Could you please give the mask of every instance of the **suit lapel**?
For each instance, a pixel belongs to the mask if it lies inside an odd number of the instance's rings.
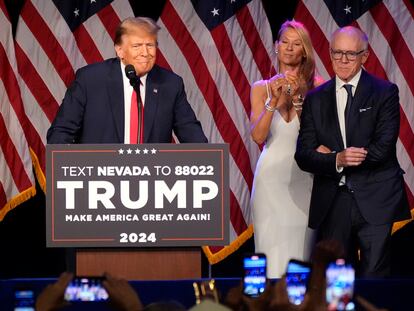
[[[119,142],[122,143],[124,142],[124,100],[123,83],[123,79],[119,60],[114,60],[111,66],[110,70],[110,74],[107,80],[107,84],[106,89],[108,90],[109,106],[114,119],[116,133],[118,137]]]
[[[348,130],[347,141],[347,145],[350,146],[352,145],[352,138],[355,131],[359,122],[360,112],[360,108],[366,103],[368,98],[370,94],[370,89],[369,76],[363,69],[354,95],[350,112],[349,126]]]
[[[160,86],[158,82],[159,80],[157,72],[157,66],[154,67],[148,74],[146,82],[145,100],[144,113],[144,143],[148,142],[150,135],[151,130],[154,124],[158,103],[159,98]]]
[[[337,107],[336,91],[336,87],[335,78],[333,78],[326,87],[323,101],[326,103],[329,103],[327,111],[326,122],[329,122],[328,128],[332,129],[335,136],[336,141],[341,150],[344,149],[343,141],[339,123]]]

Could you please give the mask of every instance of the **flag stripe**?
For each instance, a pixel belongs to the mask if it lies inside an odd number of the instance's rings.
[[[97,13],[108,34],[111,36],[112,40],[114,42],[116,29],[120,22],[119,18],[116,13],[113,7],[109,5],[108,5]]]
[[[48,26],[49,24],[49,29],[58,40],[72,65],[73,77],[75,69],[79,68],[87,64],[81,53],[79,51],[77,44],[65,19],[61,15],[57,7],[44,1],[32,0],[33,5],[42,17]],[[18,29],[18,33],[15,38],[20,41],[21,45],[23,40],[29,40],[35,51],[39,51],[41,48],[36,41],[34,41],[26,34],[19,33],[19,26]],[[17,24],[20,25],[22,20]],[[69,71],[69,68],[65,69]]]
[[[236,56],[234,51],[231,47],[230,39],[224,25],[221,24],[211,31],[212,37],[216,45],[225,66],[232,82],[245,110],[246,114],[250,116],[249,90],[244,87],[246,85],[250,85],[243,71],[240,63]]]
[[[51,32],[48,26],[34,6],[30,1],[26,1],[25,6],[21,13],[22,18],[35,37],[53,65],[64,82],[67,87],[74,78],[73,71],[66,69],[71,68],[71,64],[65,54],[59,42]]]
[[[1,66],[0,73],[0,97],[2,104],[0,107],[0,131],[2,134],[0,137],[0,143],[4,161],[1,165],[1,172],[7,171],[7,174],[1,175],[3,180],[9,179],[5,184],[6,187],[11,189],[9,193],[15,193],[23,191],[32,186],[34,180],[31,170],[31,162],[30,155],[24,150],[27,150],[27,142],[24,138],[23,131],[11,103],[8,99],[10,98],[16,102],[16,106],[18,107],[12,87],[14,86],[8,82],[14,79],[7,80],[9,75],[14,73],[8,73],[4,74],[4,69],[9,70],[10,64],[5,60],[6,65]],[[3,56],[3,48],[0,44],[0,56]],[[5,79],[6,84],[2,84]]]
[[[79,49],[85,59],[87,63],[92,63],[96,62],[104,60],[103,59],[103,57],[92,38],[86,29],[83,25],[80,25],[73,33]]]
[[[371,14],[376,23],[388,42],[390,48],[399,67],[413,94],[414,94],[414,71],[403,64],[414,64],[414,59],[407,46],[395,22],[382,2],[371,10]]]
[[[2,115],[0,115],[0,128],[3,132],[2,137],[0,142],[3,155],[8,166],[9,167],[13,167],[13,170],[11,170],[11,174],[14,180],[19,192],[21,192],[31,186],[31,181],[25,170],[24,165],[21,160],[18,151],[14,145],[11,138],[8,134],[7,127],[4,120]]]
[[[21,48],[19,44],[16,44],[15,47],[16,51],[16,55],[19,60],[18,65],[19,73],[35,98],[38,104],[42,109],[49,122],[52,122],[57,112],[59,105],[56,101],[41,77],[35,67],[31,62],[29,58]]]
[[[4,4],[3,0],[0,0],[0,9],[1,13],[8,22],[9,25],[10,23],[10,17],[9,17],[7,9],[5,3]],[[4,24],[3,27],[6,28],[6,24]]]
[[[0,194],[0,221],[3,219],[7,212],[19,204],[25,201],[35,194],[35,185],[34,175],[32,169],[32,163],[25,130],[30,130],[30,125],[24,111],[22,103],[15,71],[16,63],[10,20],[7,13],[3,0],[0,0],[0,99]]]
[[[271,69],[272,62],[266,49],[257,31],[256,25],[254,24],[253,19],[247,6],[246,6],[236,13],[236,17],[239,23],[242,27],[244,37],[250,49],[253,53],[253,58],[259,69],[262,77],[268,77],[270,73]]]
[[[25,64],[28,65],[30,62],[47,87],[48,91],[51,93],[55,100],[59,100],[67,87],[65,83],[60,76],[44,51],[39,44],[39,43],[23,19],[20,19],[17,29],[17,43],[26,56]],[[30,109],[30,106],[26,105],[28,98],[23,98],[24,104],[27,109]],[[72,69],[69,74],[74,78],[74,73]]]
[[[411,1],[409,0],[403,0],[404,3],[408,12],[410,13],[412,19],[414,19],[414,8]]]
[[[102,29],[105,29],[111,26],[105,25],[97,14],[92,16],[88,20],[83,23],[83,25],[91,38],[93,40],[94,46],[103,58],[104,59],[116,56],[115,55],[114,50],[114,46],[113,42],[112,37],[107,31],[102,31]],[[116,15],[113,17],[115,21],[119,20]]]
[[[327,38],[324,34],[319,25],[316,21],[317,20],[321,23],[328,23],[332,24],[333,20],[331,19],[325,18],[322,20],[318,19],[323,17],[316,16],[316,20],[312,17],[314,13],[315,14],[322,14],[322,10],[319,10],[319,4],[315,11],[311,12],[309,7],[305,6],[304,2],[299,2],[297,10],[296,9],[295,19],[301,22],[306,26],[309,31],[310,36],[312,41],[313,47],[317,55],[321,58],[322,63],[329,75],[329,77],[324,77],[324,79],[328,79],[334,75],[332,67],[330,61],[329,48],[329,35]],[[316,5],[315,1],[312,5]],[[315,9],[314,6],[310,8]]]
[[[229,115],[227,110],[220,96],[214,81],[209,72],[201,52],[178,15],[171,3],[167,1],[161,18],[171,34],[175,38],[178,45],[187,59],[198,84],[204,95],[212,113],[219,130],[225,141],[232,142],[230,145],[230,151],[241,171],[248,185],[252,184],[253,175],[247,160],[249,157],[243,142]],[[183,42],[187,43],[186,50],[183,45]]]
[[[241,210],[236,198],[231,190],[230,195],[230,212],[231,222],[236,233],[239,235],[247,229],[247,225],[244,216],[241,212]]]
[[[34,151],[37,154],[39,162],[43,171],[45,170],[45,148],[42,140],[37,130],[33,126],[32,122],[28,118],[27,112],[24,107],[20,107],[17,113],[19,121],[23,128],[25,137],[29,145]],[[22,68],[20,63],[18,61],[17,66],[20,74],[31,67],[28,65]],[[18,44],[15,45],[16,51],[15,49],[16,56],[21,54],[17,52],[20,51]],[[11,89],[17,91],[18,87],[17,86],[18,84],[17,79],[15,82],[16,87]],[[15,94],[14,98],[20,98],[20,93],[19,95]],[[32,75],[36,76],[37,74],[34,70]],[[32,86],[36,88],[36,85]],[[11,104],[15,107],[16,105]],[[15,80],[15,76],[13,76]],[[39,78],[39,82],[41,81]]]
[[[0,207],[3,207],[5,206],[7,202],[7,198],[6,193],[3,186],[3,180],[0,184]],[[2,208],[0,208],[1,211]]]

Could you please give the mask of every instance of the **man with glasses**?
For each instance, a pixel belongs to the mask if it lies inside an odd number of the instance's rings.
[[[115,32],[115,51],[118,57],[109,59],[99,63],[85,66],[77,71],[75,80],[66,93],[57,115],[48,132],[47,137],[48,143],[171,143],[173,132],[181,143],[202,143],[207,141],[200,124],[187,100],[182,78],[171,72],[156,65],[157,43],[157,35],[160,28],[152,19],[145,17],[133,17],[123,20]],[[125,72],[126,65],[132,65],[132,79],[138,82],[133,89]]]
[[[397,85],[381,80],[367,73],[362,67],[368,57],[368,39],[365,33],[354,27],[348,26],[334,31],[330,45],[330,54],[335,77],[307,95],[303,107],[300,130],[295,158],[300,168],[314,174],[314,178],[310,209],[309,226],[318,230],[319,239],[334,239],[342,242],[346,250],[348,259],[355,263],[360,276],[369,277],[384,277],[390,275],[390,235],[393,222],[409,218],[410,214],[404,186],[403,173],[396,156],[396,146],[399,130],[399,98]]]

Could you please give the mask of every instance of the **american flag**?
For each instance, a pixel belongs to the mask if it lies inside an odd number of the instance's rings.
[[[16,61],[10,20],[3,0],[0,0],[0,107],[0,188],[0,221],[6,214],[6,213],[17,205],[25,201],[35,194],[35,179],[32,168],[32,161],[28,143],[27,134],[30,129],[30,124],[24,111],[18,81],[19,77],[16,71]]]
[[[159,34],[158,64],[170,68],[184,78],[189,100],[211,143],[230,143],[231,233],[231,245],[224,247],[203,247],[210,263],[216,263],[238,248],[253,232],[249,207],[250,193],[254,170],[260,149],[250,138],[249,127],[250,102],[249,95],[251,83],[269,75],[272,64],[272,36],[269,24],[260,0],[199,1],[177,0],[167,1],[158,23],[162,28]],[[82,66],[114,56],[113,39],[115,28],[122,19],[133,15],[129,2],[125,0],[106,0],[76,1],[55,0],[51,2],[42,0],[26,0],[18,21],[15,46],[17,69],[16,75],[21,92],[24,113],[30,124],[27,131],[13,133],[32,148],[39,185],[44,186],[46,132],[52,122],[67,88],[73,80],[75,71]],[[11,182],[20,182],[22,176],[13,176]],[[15,153],[20,155],[27,151],[27,146]],[[29,174],[31,169],[29,161],[26,167]],[[28,185],[33,186],[33,175]],[[13,170],[8,161],[8,169]],[[7,188],[7,200],[10,194]],[[16,83],[14,89],[19,90]]]
[[[397,155],[401,166],[406,173],[404,177],[413,219],[414,217],[414,120],[414,10],[409,0],[322,0],[318,1],[312,0],[302,0],[298,4],[294,18],[304,23],[310,33],[316,54],[317,70],[326,80],[333,76],[329,55],[329,42],[331,34],[339,27],[350,25],[356,26],[365,32],[369,38],[369,47],[370,55],[365,66],[368,72],[397,84],[399,88],[400,102],[400,132],[397,144]],[[405,222],[395,223],[394,230],[402,226]]]
[[[252,82],[269,76],[274,57],[271,31],[260,0],[201,0],[167,0],[159,22],[160,26],[158,64],[173,70],[184,78],[188,97],[211,143],[230,143],[231,231],[231,244],[226,247],[203,247],[211,263],[219,262],[238,247],[253,234],[249,206],[249,199],[254,170],[260,149],[250,138],[248,117],[250,113],[249,90]],[[35,194],[32,160],[39,184],[45,189],[45,136],[60,104],[66,89],[73,80],[75,70],[87,64],[115,56],[112,41],[115,27],[124,17],[134,16],[128,0],[52,1],[26,0],[18,22],[15,46],[12,39],[10,23],[3,0],[0,0],[0,97],[1,103],[0,138],[0,221],[11,208]],[[330,34],[339,26],[351,23],[363,29],[370,38],[370,57],[366,67],[370,72],[388,79],[398,84],[401,98],[401,131],[398,143],[398,154],[401,165],[406,172],[405,178],[411,206],[414,207],[413,135],[414,109],[414,74],[413,70],[414,36],[413,9],[408,0],[371,1],[367,0],[341,1],[304,0],[299,2],[295,18],[303,22],[310,31],[316,53],[317,67],[320,74],[327,80],[333,73],[329,63],[328,42]]]
[[[127,0],[106,1],[102,0],[80,1],[54,1],[26,0],[19,18],[15,40],[13,41],[11,26],[4,0],[0,0],[0,34],[1,38],[0,53],[0,73],[1,77],[0,92],[0,107],[1,111],[0,122],[1,145],[0,156],[0,222],[8,211],[32,196],[36,193],[34,171],[41,187],[45,191],[45,155],[46,133],[55,115],[64,95],[65,90],[73,80],[75,70],[89,63],[115,56],[112,40],[115,28],[123,18],[134,15]]]
[[[190,102],[208,138],[211,143],[229,143],[230,155],[230,245],[223,247],[203,247],[204,251],[210,263],[218,262],[239,248],[253,233],[249,203],[254,171],[260,149],[251,139],[249,130],[250,100],[250,83],[268,77],[272,66],[272,54],[273,46],[271,29],[260,0],[230,0],[226,1],[196,0],[189,1],[177,0],[167,0],[158,23],[161,27],[159,38],[159,64],[172,70],[183,77]]]

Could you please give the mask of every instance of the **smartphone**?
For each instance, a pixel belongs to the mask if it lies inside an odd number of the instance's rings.
[[[67,287],[65,291],[64,297],[66,301],[75,302],[84,302],[105,301],[109,298],[108,294],[102,284],[103,278],[101,277],[75,277],[70,283]]]
[[[267,267],[266,258],[265,254],[259,253],[249,254],[244,256],[243,261],[244,272],[243,283],[243,291],[244,295],[251,297],[257,297],[261,295],[264,291],[266,286],[267,277],[266,272]]]
[[[328,310],[355,310],[355,306],[352,300],[353,298],[354,287],[355,273],[354,269],[351,264],[346,263],[344,259],[339,259],[334,262],[329,264],[326,271],[326,277],[327,285],[326,296],[328,304]]]
[[[307,288],[310,276],[311,270],[311,263],[294,259],[291,259],[288,263],[286,271],[286,277],[287,291],[289,300],[292,304],[299,305],[303,302]]]
[[[35,311],[35,302],[34,293],[32,290],[28,289],[18,289],[14,291],[14,311]]]

